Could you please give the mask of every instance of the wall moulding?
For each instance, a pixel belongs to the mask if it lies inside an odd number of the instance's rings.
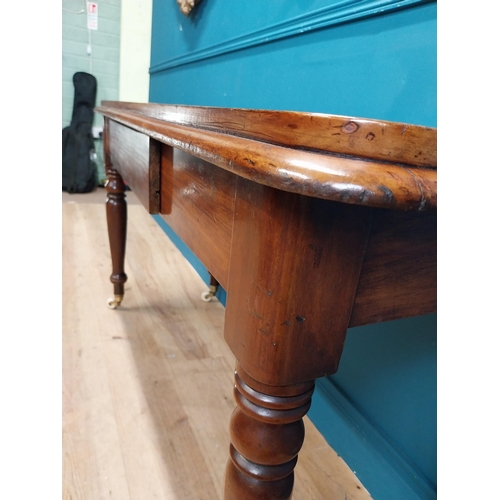
[[[339,24],[427,3],[431,3],[436,0],[339,0],[329,6],[319,9],[231,39],[171,58],[151,66],[149,70],[151,75],[169,69],[200,61],[225,54],[305,33],[309,33],[315,30]],[[197,3],[202,0],[177,0],[178,3]]]

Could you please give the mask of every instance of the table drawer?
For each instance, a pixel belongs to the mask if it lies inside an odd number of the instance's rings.
[[[160,199],[160,143],[150,137],[118,123],[110,120],[109,125],[109,141],[112,146],[110,150],[110,158],[111,164],[120,174],[124,180],[148,211],[152,214],[159,213]]]
[[[161,165],[161,200],[160,213],[163,219],[191,250],[223,287],[227,290],[236,189],[237,179],[236,175],[181,150],[162,144]]]

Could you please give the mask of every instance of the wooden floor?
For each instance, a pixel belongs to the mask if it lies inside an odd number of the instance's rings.
[[[228,422],[235,404],[232,395],[234,358],[222,339],[224,308],[219,302],[204,303],[200,297],[206,286],[132,194],[128,193],[129,211],[126,269],[128,275],[123,306],[116,310],[109,310],[106,303],[113,290],[108,278],[111,272],[104,207],[105,191],[100,189],[87,195],[63,195],[63,500],[102,500],[107,499],[132,500],[215,500],[220,498],[229,443]],[[352,472],[324,440],[309,420],[305,417],[306,437],[295,472],[294,500],[367,500],[371,498]]]

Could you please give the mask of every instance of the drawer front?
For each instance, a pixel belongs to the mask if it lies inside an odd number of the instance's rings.
[[[148,211],[152,214],[159,213],[160,199],[160,143],[143,134],[111,120],[109,126],[109,139],[111,164],[120,174],[124,180]]]
[[[236,186],[236,175],[170,146],[162,145],[161,172],[161,212],[162,217],[198,258],[223,287],[227,289]]]

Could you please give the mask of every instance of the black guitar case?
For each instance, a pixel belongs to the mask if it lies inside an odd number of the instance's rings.
[[[92,191],[97,186],[94,141],[92,133],[92,128],[97,87],[97,81],[93,75],[83,72],[76,72],[73,77],[75,91],[72,117],[70,125],[62,129],[62,190],[71,193],[84,193]]]

